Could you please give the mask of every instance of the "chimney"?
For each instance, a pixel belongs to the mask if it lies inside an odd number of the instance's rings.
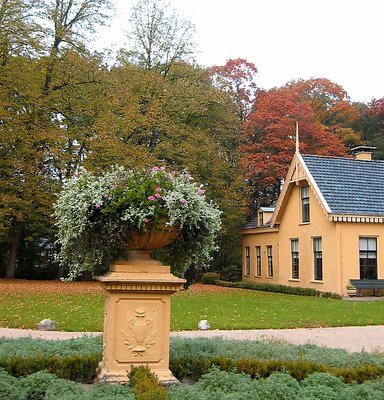
[[[356,160],[371,160],[373,151],[377,149],[377,147],[365,146],[359,146],[350,150],[353,155],[355,156]]]

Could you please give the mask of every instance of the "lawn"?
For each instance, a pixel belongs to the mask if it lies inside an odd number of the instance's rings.
[[[261,292],[242,289],[224,288],[208,285],[193,285],[191,289],[172,295],[171,330],[189,330],[196,329],[199,320],[206,319],[211,323],[211,329],[255,329],[368,325],[384,325],[384,301],[361,302],[357,301],[347,301]],[[98,282],[79,282],[67,283],[55,281],[30,281],[16,280],[12,281],[0,279],[0,327],[35,329],[38,322],[46,317],[58,321],[58,330],[69,331],[102,331],[103,321],[103,292]]]

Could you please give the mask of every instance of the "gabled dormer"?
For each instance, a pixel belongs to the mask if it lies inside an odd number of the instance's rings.
[[[260,207],[257,211],[257,226],[259,227],[263,227],[270,226],[272,216],[275,209],[275,207]]]
[[[328,204],[321,192],[315,180],[305,162],[303,156],[298,152],[296,152],[290,166],[279,197],[276,206],[275,211],[271,219],[271,226],[279,226],[281,217],[294,186],[300,186],[300,198],[301,202],[300,209],[300,220],[302,224],[310,223],[310,211],[311,207],[310,200],[310,194],[311,192],[326,216],[331,212]]]

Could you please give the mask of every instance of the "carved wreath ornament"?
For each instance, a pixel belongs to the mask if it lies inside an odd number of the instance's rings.
[[[121,331],[125,339],[124,344],[131,350],[135,357],[140,356],[142,357],[147,350],[156,343],[158,330],[154,328],[155,316],[151,317],[146,309],[141,307],[134,310],[131,318],[126,318],[128,329]]]

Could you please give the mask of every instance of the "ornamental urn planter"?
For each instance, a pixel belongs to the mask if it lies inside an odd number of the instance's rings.
[[[170,272],[170,267],[165,265],[151,257],[152,250],[168,245],[179,237],[180,232],[177,228],[164,228],[159,230],[139,232],[132,236],[128,243],[127,259],[117,261],[111,265],[107,274],[98,278],[104,290],[105,300],[103,346],[103,358],[99,366],[96,381],[119,383],[128,383],[128,374],[131,368],[141,365],[148,365],[162,383],[167,384],[176,383],[177,379],[172,374],[169,368],[170,312],[171,300],[171,294],[181,289],[186,280],[175,277]]]

